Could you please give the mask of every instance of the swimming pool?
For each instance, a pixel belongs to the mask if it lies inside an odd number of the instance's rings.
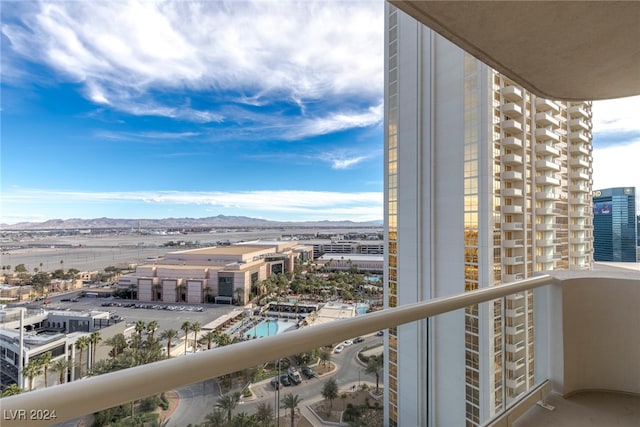
[[[275,335],[283,332],[295,326],[295,322],[289,322],[278,320],[267,319],[245,333],[246,336],[252,337],[256,336],[258,337],[262,337]]]
[[[371,305],[362,303],[357,303],[356,306],[357,313],[360,315],[362,314],[366,314],[368,311]]]

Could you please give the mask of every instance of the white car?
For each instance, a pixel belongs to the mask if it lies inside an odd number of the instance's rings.
[[[351,340],[346,340],[340,345],[346,346],[344,347],[349,346],[353,344],[353,341]]]
[[[334,352],[335,353],[341,353],[343,351],[344,347],[343,345],[339,345],[335,347]]]

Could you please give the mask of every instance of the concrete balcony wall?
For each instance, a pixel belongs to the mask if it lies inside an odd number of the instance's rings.
[[[564,386],[562,391],[565,396],[585,390],[601,390],[640,394],[640,335],[637,328],[640,323],[640,272],[635,279],[612,279],[612,277],[567,279],[563,281],[563,311],[564,367]]]

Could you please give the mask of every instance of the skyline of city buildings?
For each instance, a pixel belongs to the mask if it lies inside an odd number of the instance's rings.
[[[385,281],[385,309],[526,279],[546,270],[590,270],[593,264],[591,190],[592,183],[591,102],[565,103],[536,97],[394,7],[387,4],[385,50],[385,222],[387,242]],[[391,426],[418,425],[479,425],[496,415],[540,380],[536,375],[533,292],[527,292],[445,315],[389,329],[385,361],[385,421]]]
[[[594,261],[622,262],[637,262],[637,219],[635,215],[636,198],[634,187],[619,187],[595,190],[593,195],[594,229]]]

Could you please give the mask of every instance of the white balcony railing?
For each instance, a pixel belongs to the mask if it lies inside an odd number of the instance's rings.
[[[0,402],[5,413],[18,413],[42,410],[44,402],[48,410],[55,410],[57,418],[54,422],[40,419],[3,419],[2,427],[45,426],[62,422],[168,390],[224,375],[284,357],[312,350],[328,343],[337,342],[470,306],[553,283],[551,276],[541,276],[513,283],[478,290],[451,297],[441,298],[372,313],[350,319],[317,325],[258,340],[252,340],[189,355],[188,370],[183,358],[175,358],[60,385],[4,398]]]
[[[640,313],[632,302],[640,300],[640,280],[637,274],[613,273],[605,275],[588,272],[573,272],[579,275],[540,276],[516,282],[398,307],[347,319],[300,329],[271,337],[244,342],[189,355],[187,367],[184,358],[175,358],[4,398],[0,402],[3,414],[39,414],[44,409],[55,411],[57,419],[50,420],[34,417],[3,416],[2,427],[46,426],[59,423],[155,394],[231,373],[284,357],[312,350],[328,343],[336,342],[462,309],[469,306],[505,297],[509,307],[505,314],[513,319],[524,317],[524,292],[550,285],[533,293],[541,298],[534,306],[534,315],[538,315],[535,346],[547,357],[536,358],[536,387],[530,388],[517,379],[511,386],[522,386],[527,398],[515,400],[512,404],[519,405],[526,400],[533,404],[549,392],[549,381],[556,381],[563,393],[593,389],[618,391],[624,393],[640,393],[637,366],[640,354],[635,325],[640,324]],[[518,361],[508,368],[519,368],[526,344],[522,339],[505,343],[510,360]],[[502,413],[496,415],[497,420],[509,413],[514,406],[509,405]]]

